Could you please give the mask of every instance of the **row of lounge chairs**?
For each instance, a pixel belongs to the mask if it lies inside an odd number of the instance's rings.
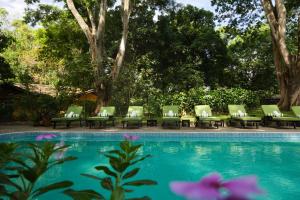
[[[225,118],[231,124],[239,124],[243,127],[250,126],[254,126],[258,128],[260,124],[264,125],[268,125],[274,121],[278,127],[283,126],[292,126],[296,129],[296,124],[300,122],[300,106],[292,106],[293,116],[285,116],[279,109],[277,105],[262,105],[263,117],[248,115],[244,106],[242,105],[228,105],[229,115],[229,119],[221,116],[213,115],[212,111],[209,105],[197,105],[195,107],[196,127],[202,127],[206,125],[218,127],[224,125]],[[83,108],[80,106],[73,105],[68,108],[64,117],[56,118],[52,118],[53,128],[55,128],[58,122],[64,122],[68,128],[72,122],[77,121],[81,123],[84,119],[90,128],[94,127],[98,122],[100,127],[106,127],[109,122],[113,127],[115,124],[115,116],[116,110],[114,106],[102,107],[96,116],[90,117],[83,119],[82,116],[82,112]],[[123,128],[134,126],[137,127],[141,127],[144,117],[143,106],[129,106],[127,114],[121,121]],[[173,127],[180,128],[181,122],[181,117],[179,111],[179,106],[171,106],[163,106],[162,121],[162,127]]]

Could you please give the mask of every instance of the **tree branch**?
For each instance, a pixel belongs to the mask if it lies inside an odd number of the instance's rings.
[[[300,61],[300,14],[298,14],[298,31],[297,35],[298,39],[298,58]]]
[[[128,32],[128,28],[129,18],[131,13],[131,9],[130,0],[122,0],[122,6],[123,10],[122,19],[123,25],[122,38],[119,46],[119,50],[116,57],[114,65],[112,69],[112,71],[111,75],[113,80],[114,80],[118,77],[120,69],[123,63],[125,55],[126,44],[127,40]]]
[[[92,12],[88,6],[87,5],[87,10],[90,22],[91,22],[92,29],[92,33],[93,35],[96,34],[96,26],[94,17]]]
[[[277,32],[276,27],[277,29],[277,24],[275,15],[274,15],[272,3],[268,0],[261,0],[263,8],[266,14],[267,20],[268,20],[271,31],[271,32],[273,36],[276,41],[278,40]]]
[[[275,41],[275,46],[276,44],[287,66],[290,67],[290,56],[288,51],[287,48],[285,40],[286,24],[286,10],[282,0],[275,0],[276,6],[276,13],[277,15],[275,16],[273,7],[272,2],[271,0],[261,0],[262,4],[263,7],[266,14],[267,20],[268,20],[272,35]]]
[[[100,37],[104,37],[105,22],[105,18],[107,9],[107,0],[102,0],[100,4],[99,18],[97,30],[96,35],[97,41]]]
[[[87,38],[90,43],[90,40],[91,32],[89,27],[82,17],[79,13],[74,4],[73,0],[67,0],[67,5],[70,10],[80,26]]]
[[[290,59],[290,55],[286,45],[286,40],[285,42],[286,36],[286,9],[282,0],[275,0],[277,13],[278,13],[278,29],[279,39],[278,44],[279,42],[279,48],[281,52],[283,58],[285,62],[289,67],[291,63]]]

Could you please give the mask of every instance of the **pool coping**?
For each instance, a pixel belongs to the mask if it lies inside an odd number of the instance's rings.
[[[229,132],[225,132],[161,132],[139,132],[127,133],[131,135],[136,135],[140,137],[139,141],[198,141],[229,142],[294,142],[300,142],[300,134],[293,132]],[[89,141],[120,141],[124,139],[123,135],[126,133],[122,132],[94,132],[72,131],[20,131],[14,132],[4,133],[0,134],[0,141],[14,141],[12,140],[20,141],[25,140],[23,141],[31,140],[39,134],[44,133],[56,133],[60,137],[52,139],[55,140],[62,138],[78,141],[84,140]]]

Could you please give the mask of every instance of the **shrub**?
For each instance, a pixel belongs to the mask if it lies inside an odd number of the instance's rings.
[[[195,105],[208,104],[215,112],[228,113],[228,104],[241,104],[245,105],[249,108],[257,108],[260,104],[260,100],[265,97],[264,94],[254,91],[244,89],[240,88],[219,88],[214,90],[210,90],[206,88],[194,88],[186,92],[182,92],[173,94],[163,94],[162,92],[150,93],[148,99],[145,103],[145,107],[147,107],[147,110],[151,110],[155,115],[160,116],[161,114],[161,109],[163,105],[179,105],[180,109],[185,111],[188,113],[193,113]]]

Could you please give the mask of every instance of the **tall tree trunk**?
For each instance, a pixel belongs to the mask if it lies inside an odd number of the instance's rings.
[[[299,55],[291,55],[287,48],[286,41],[286,9],[282,0],[275,0],[275,6],[273,6],[272,0],[261,0],[270,27],[272,40],[274,60],[277,78],[279,83],[280,96],[280,100],[278,104],[282,109],[288,110],[291,106],[296,105],[300,105],[300,59]],[[298,38],[300,38],[300,15],[299,18],[299,25]],[[298,47],[299,51],[300,53],[300,47]],[[300,43],[298,40],[298,46]]]
[[[128,33],[128,29],[129,19],[131,13],[131,9],[130,0],[122,0],[122,17],[123,27],[122,36],[118,52],[113,65],[112,70],[110,75],[105,74],[104,63],[105,54],[104,43],[105,19],[107,8],[107,0],[100,0],[100,7],[97,26],[94,13],[86,4],[86,10],[88,14],[89,25],[83,18],[78,11],[75,6],[73,0],[67,0],[67,5],[70,10],[74,16],[87,38],[89,44],[91,57],[91,63],[93,67],[94,71],[95,86],[97,95],[97,106],[96,110],[98,110],[101,106],[109,104],[111,99],[112,95],[113,82],[118,78],[119,73],[124,61],[125,52]]]

